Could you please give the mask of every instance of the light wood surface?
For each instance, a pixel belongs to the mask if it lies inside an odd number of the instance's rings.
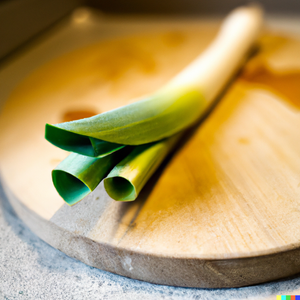
[[[217,29],[217,22],[207,22],[178,26],[164,25],[151,31],[146,29],[144,34],[126,35],[98,42],[62,55],[30,72],[28,76],[17,85],[3,109],[0,119],[1,132],[0,151],[1,174],[7,194],[16,211],[32,230],[54,247],[90,265],[122,275],[161,284],[201,287],[231,287],[258,283],[294,274],[300,271],[299,255],[300,251],[300,128],[299,41],[274,34],[267,34],[260,43],[260,52],[250,60],[245,69],[231,85],[211,113],[200,125],[189,132],[181,145],[152,178],[136,201],[129,203],[116,202],[107,196],[102,184],[89,196],[73,207],[65,205],[52,186],[51,170],[68,154],[46,142],[43,137],[45,122],[53,123],[103,112],[135,100],[160,87],[201,52],[212,39]]]

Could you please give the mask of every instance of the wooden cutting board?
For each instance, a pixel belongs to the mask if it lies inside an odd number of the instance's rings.
[[[284,277],[300,272],[300,88],[300,41],[276,34],[266,34],[260,42],[260,49],[230,86],[209,115],[199,126],[191,130],[176,151],[153,176],[136,201],[129,203],[116,202],[107,196],[102,184],[91,194],[75,206],[69,208],[57,194],[51,182],[51,170],[68,154],[46,142],[43,137],[45,123],[56,123],[100,113],[134,101],[160,87],[199,54],[209,44],[217,30],[218,22],[186,22],[151,24],[139,22],[142,33],[128,34],[135,23],[131,21],[96,21],[91,18],[83,24],[73,19],[73,33],[82,30],[79,35],[87,46],[71,51],[57,51],[69,24],[63,26],[23,54],[23,58],[11,62],[0,75],[7,80],[17,73],[17,66],[25,67],[29,74],[13,85],[14,89],[2,110],[0,118],[1,137],[0,154],[2,185],[17,214],[35,233],[52,246],[89,265],[125,276],[160,284],[193,287],[235,287],[259,283]],[[110,28],[112,38],[108,39],[103,32],[91,33],[97,28]],[[46,52],[57,53],[56,58],[42,57]],[[113,34],[117,24],[121,34]],[[90,40],[85,37],[91,34]]]

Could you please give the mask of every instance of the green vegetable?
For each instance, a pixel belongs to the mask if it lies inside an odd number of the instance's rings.
[[[135,200],[143,187],[167,155],[172,149],[182,135],[181,132],[172,137],[161,141],[146,145],[137,146],[131,153],[118,164],[113,169],[104,180],[104,185],[107,192],[111,198],[120,201],[130,201]]]
[[[104,177],[109,174],[104,181],[104,185],[107,192],[113,199],[121,201],[131,201],[135,199],[147,181],[181,136],[179,132],[192,125],[202,116],[245,61],[260,32],[262,23],[262,12],[260,8],[251,6],[237,9],[225,20],[217,37],[207,50],[162,88],[145,99],[89,118],[54,125],[46,124],[45,137],[50,143],[65,150],[77,153],[71,155],[56,168],[52,174],[54,184],[58,192],[68,204],[72,205],[76,203],[93,190]],[[128,145],[135,146],[130,154]]]
[[[130,146],[125,148],[110,155],[100,158],[94,158],[73,153],[71,154],[56,167],[52,172],[52,177],[53,183],[57,191],[67,204],[73,205],[81,200],[97,187],[97,186],[101,181],[110,171],[118,163],[132,150]]]
[[[84,155],[95,157],[107,155],[122,148],[125,145],[138,145],[160,140],[170,136],[194,123],[201,115],[207,106],[200,92],[192,88],[182,88],[180,89],[166,89],[162,90],[148,98],[129,105],[88,118],[54,125],[46,124],[45,138],[53,144],[65,150],[75,152]]]

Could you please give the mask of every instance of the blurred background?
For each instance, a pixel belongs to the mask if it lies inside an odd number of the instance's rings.
[[[249,3],[251,1],[237,0],[134,0],[67,0],[0,0],[0,60],[2,60],[15,49],[64,17],[77,7],[82,6],[86,6],[97,9],[105,13],[112,14],[124,14],[187,15],[222,15],[228,12],[237,6]],[[268,14],[293,15],[300,12],[300,0],[259,0]]]

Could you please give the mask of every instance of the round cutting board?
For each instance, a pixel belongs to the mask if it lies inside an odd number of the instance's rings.
[[[260,41],[260,49],[222,96],[216,106],[202,123],[189,131],[179,147],[164,163],[147,184],[136,201],[129,203],[116,202],[107,195],[101,183],[93,193],[73,207],[67,206],[55,191],[51,179],[51,170],[68,154],[44,141],[44,125],[85,117],[104,112],[136,100],[160,87],[192,60],[208,45],[216,32],[216,23],[205,23],[163,27],[158,31],[145,30],[143,34],[114,37],[62,54],[33,70],[17,84],[2,110],[0,121],[1,132],[0,153],[2,185],[16,212],[33,231],[52,246],[89,265],[121,275],[154,283],[190,287],[235,287],[259,283],[295,274],[300,271],[300,146],[299,81],[300,76],[299,41],[272,34],[267,35]]]

